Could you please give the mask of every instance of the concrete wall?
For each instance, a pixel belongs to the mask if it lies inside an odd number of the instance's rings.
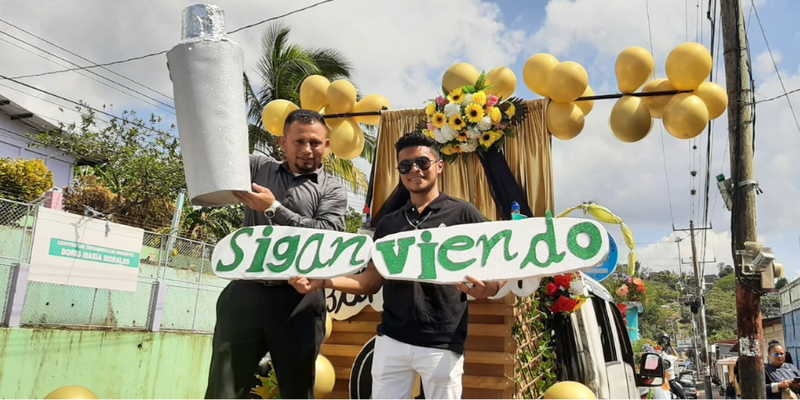
[[[0,398],[42,398],[55,389],[69,385],[83,386],[91,390],[100,398],[176,398],[204,398],[211,353],[211,335],[118,331],[35,329],[0,329]]]

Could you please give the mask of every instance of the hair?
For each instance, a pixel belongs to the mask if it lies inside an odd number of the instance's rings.
[[[319,113],[315,111],[304,109],[299,109],[289,113],[286,118],[284,126],[284,132],[287,132],[289,128],[293,123],[297,122],[301,124],[308,125],[318,123],[325,127],[327,132],[328,129],[323,116]]]
[[[413,131],[402,136],[395,144],[396,151],[398,155],[403,149],[411,147],[428,147],[438,160],[440,156],[434,140],[426,136],[419,131]]]
[[[768,344],[768,352],[770,352],[770,353],[777,347],[783,347],[779,341],[777,340],[771,340]]]

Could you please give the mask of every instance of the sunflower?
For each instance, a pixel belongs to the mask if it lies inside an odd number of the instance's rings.
[[[480,91],[476,93],[474,93],[472,98],[472,102],[477,103],[481,106],[482,106],[486,105],[487,97],[485,93],[486,92]]]
[[[432,139],[435,139],[435,136],[434,131],[432,131],[428,129],[423,129],[422,131],[423,135],[424,135]]]
[[[494,143],[496,140],[495,132],[493,131],[486,131],[480,136],[479,141],[480,145],[487,149],[491,147]]]
[[[446,155],[450,155],[454,154],[454,149],[453,145],[449,145],[449,144],[442,147],[441,152]]]
[[[428,116],[432,116],[436,111],[436,104],[434,103],[429,103],[426,108],[426,113]]]
[[[460,142],[465,142],[469,140],[469,135],[467,130],[461,130],[463,131],[459,131],[454,139]]]
[[[450,102],[452,103],[459,104],[463,101],[464,97],[464,92],[462,88],[458,88],[450,92],[447,97]]]
[[[467,106],[465,111],[467,119],[468,120],[473,123],[478,123],[484,116],[484,111],[481,105],[473,102],[473,103]]]
[[[447,124],[447,119],[445,115],[441,112],[436,112],[432,115],[431,119],[431,123],[437,128],[441,128]]]
[[[516,111],[513,103],[512,102],[506,111],[506,115],[509,117],[513,117],[514,116]]]
[[[455,115],[454,115],[450,118],[449,123],[450,127],[457,131],[459,131],[464,128],[466,124],[461,114],[457,114]]]
[[[491,110],[490,114],[492,121],[492,122],[497,123],[501,122],[502,118],[502,113],[499,109],[498,107],[493,107]]]

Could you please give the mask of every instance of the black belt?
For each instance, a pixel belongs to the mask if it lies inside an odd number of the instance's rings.
[[[290,286],[288,282],[288,280],[255,280],[254,282],[262,284],[264,286],[269,287],[273,287]]]

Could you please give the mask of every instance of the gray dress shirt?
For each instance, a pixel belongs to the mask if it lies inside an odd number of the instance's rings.
[[[245,226],[268,225],[275,225],[344,231],[346,226],[345,217],[347,206],[347,194],[341,184],[324,172],[322,168],[312,173],[302,175],[291,172],[285,162],[281,163],[270,157],[259,155],[250,155],[251,181],[271,190],[281,205],[276,211],[274,218],[270,220],[264,214],[245,207]]]

